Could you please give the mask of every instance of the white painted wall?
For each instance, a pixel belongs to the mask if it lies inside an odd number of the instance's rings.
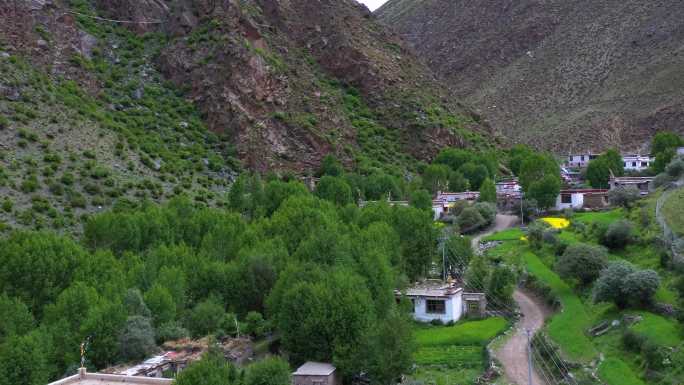
[[[558,196],[556,202],[555,209],[560,211],[569,208],[578,209],[583,207],[583,202],[584,194],[580,193],[572,193],[571,196],[571,203],[562,203],[562,197],[560,193]]]
[[[433,220],[438,220],[441,216],[441,215],[444,211],[444,210],[442,205],[434,205],[434,203],[432,208],[433,212]]]
[[[427,313],[427,309],[426,305],[427,301],[431,297],[409,297],[414,300],[414,311],[413,316],[415,320],[423,322],[429,322],[433,320],[438,319],[445,323],[452,321],[456,322],[462,317],[463,313],[462,293],[460,292],[452,296],[445,298],[445,313],[441,314]]]

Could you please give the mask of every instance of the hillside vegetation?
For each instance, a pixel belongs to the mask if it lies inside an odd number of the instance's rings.
[[[346,167],[364,175],[388,173],[396,177],[418,172],[423,161],[430,161],[443,146],[490,147],[488,129],[438,85],[437,79],[389,32],[352,1],[328,2],[323,8],[311,7],[306,0],[283,4],[255,1],[228,2],[222,5],[204,1],[194,2],[116,1],[63,0],[49,3],[0,2],[0,67],[0,226],[79,231],[87,216],[122,202],[149,200],[162,203],[182,192],[196,201],[216,208],[241,170],[312,176],[326,154],[336,154]],[[320,25],[317,33],[297,28],[302,20],[329,18],[334,20]],[[129,21],[133,23],[113,23],[102,19]]]

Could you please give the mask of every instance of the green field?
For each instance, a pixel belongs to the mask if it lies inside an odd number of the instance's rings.
[[[552,340],[563,347],[563,353],[571,360],[587,362],[596,357],[597,351],[584,332],[592,323],[592,319],[586,310],[581,300],[572,290],[556,273],[552,271],[533,253],[525,251],[524,256],[529,272],[548,285],[559,298],[563,307],[563,311],[552,318],[548,323],[548,333]]]
[[[453,326],[421,326],[417,329],[415,334],[418,345],[422,347],[431,346],[467,345],[484,346],[506,328],[507,322],[505,319],[496,317],[478,321],[470,321],[457,324]]]
[[[624,217],[624,213],[622,209],[617,209],[615,210],[606,211],[598,212],[589,212],[577,213],[572,217],[572,221],[580,222],[588,224],[594,223],[601,224],[609,224],[613,222],[621,219]]]
[[[486,363],[485,346],[494,338],[505,331],[509,324],[504,318],[490,318],[484,320],[463,322],[452,326],[434,326],[422,324],[416,324],[415,335],[418,348],[414,355],[414,359],[417,367],[412,376],[415,380],[428,384],[442,385],[453,384],[470,384],[483,373]]]
[[[613,358],[607,358],[599,367],[598,373],[600,378],[612,384],[621,385],[645,385],[645,383],[639,379],[629,366],[626,363],[619,359]]]
[[[681,327],[675,320],[662,317],[658,315],[642,311],[634,313],[643,317],[643,320],[631,327],[632,330],[647,337],[651,341],[662,346],[673,347],[682,343],[682,338]]]

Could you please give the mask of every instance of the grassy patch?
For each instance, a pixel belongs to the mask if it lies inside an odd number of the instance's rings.
[[[527,252],[524,256],[529,272],[548,285],[559,298],[563,307],[563,311],[552,318],[548,324],[548,333],[551,338],[562,347],[564,352],[570,359],[585,362],[590,361],[597,353],[595,348],[583,331],[591,326],[592,320],[578,296],[572,290],[557,274],[552,271],[533,253]]]
[[[630,385],[645,385],[645,383],[639,379],[628,365],[620,359],[614,358],[607,358],[599,367],[598,374],[601,379],[611,384]]]
[[[620,208],[615,210],[606,211],[598,212],[589,212],[577,213],[573,216],[572,220],[588,224],[594,223],[601,224],[609,224],[615,221],[622,219],[624,217],[624,213]]]
[[[464,345],[485,345],[492,339],[505,330],[508,322],[502,318],[489,318],[484,320],[463,322],[453,326],[422,326],[417,329],[415,334],[418,345],[422,347],[433,346]]]
[[[668,225],[671,227],[674,232],[680,235],[684,235],[684,189],[680,189],[672,192],[664,203],[662,212]]]
[[[677,322],[671,319],[667,319],[655,314],[647,312],[638,312],[639,315],[643,317],[643,320],[631,327],[632,330],[647,337],[651,341],[659,345],[672,347],[679,345],[682,341],[680,327]]]

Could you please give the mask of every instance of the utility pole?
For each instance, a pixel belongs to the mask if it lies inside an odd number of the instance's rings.
[[[521,193],[520,201],[520,205],[521,205],[520,209],[521,219],[521,227],[524,227],[524,209],[523,211],[524,203],[524,193],[521,189],[520,195]]]
[[[532,348],[530,335],[531,333],[529,329],[526,329],[527,340],[528,360],[528,377],[529,385],[533,385],[532,374]]]
[[[446,237],[443,237],[442,240],[442,248],[443,268],[443,278],[446,283],[447,278],[446,261],[445,251],[446,245]]]

